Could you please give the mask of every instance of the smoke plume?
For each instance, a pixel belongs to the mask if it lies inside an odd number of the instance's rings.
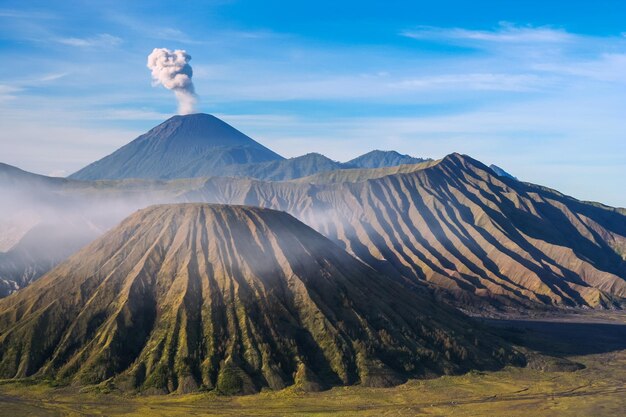
[[[178,101],[178,108],[179,114],[189,114],[195,111],[196,97],[192,80],[193,73],[192,68],[189,64],[191,57],[185,50],[170,50],[166,48],[155,48],[148,57],[147,62],[147,67],[152,71],[153,86],[161,84],[166,88],[173,91]]]

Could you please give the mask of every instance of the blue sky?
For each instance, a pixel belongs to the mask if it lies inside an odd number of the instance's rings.
[[[546,185],[576,197],[626,207],[626,1],[389,1],[385,2],[343,1],[288,2],[282,1],[151,1],[64,2],[0,0],[0,161],[43,174],[66,175],[107,154],[176,112],[176,102],[171,91],[152,86],[145,58],[156,47],[185,50],[190,54],[200,111],[215,114],[286,157],[316,151],[342,161],[376,148],[438,158],[455,151],[466,153],[486,163],[496,163],[524,180]]]

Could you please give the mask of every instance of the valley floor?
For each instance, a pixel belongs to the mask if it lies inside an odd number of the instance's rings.
[[[337,388],[321,393],[303,393],[287,390],[240,397],[222,397],[211,394],[157,396],[150,397],[109,394],[81,393],[72,388],[56,388],[7,381],[0,385],[0,416],[165,416],[169,417],[186,416],[423,416],[620,416],[626,408],[626,314],[606,312],[517,320],[488,320],[487,324],[495,327],[508,338],[539,351],[564,357],[586,365],[584,369],[574,372],[542,372],[526,368],[509,368],[496,372],[473,372],[466,375],[408,382],[401,386],[389,389],[356,387]]]

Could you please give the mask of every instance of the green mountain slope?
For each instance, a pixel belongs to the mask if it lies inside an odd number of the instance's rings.
[[[30,286],[0,301],[0,376],[5,378],[44,377],[79,384],[113,383],[117,388],[153,392],[188,392],[202,388],[227,393],[253,393],[266,386],[276,390],[294,384],[308,390],[358,383],[373,386],[395,385],[410,378],[500,367],[507,363],[522,363],[524,359],[498,340],[476,329],[464,316],[433,301],[427,294],[409,290],[373,271],[310,228],[285,213],[259,208],[198,204],[155,206],[139,211]]]

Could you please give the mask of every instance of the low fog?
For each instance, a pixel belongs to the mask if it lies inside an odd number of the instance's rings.
[[[287,182],[268,182],[221,178],[167,181],[136,180],[120,181],[76,181],[70,180],[13,184],[0,181],[0,194],[4,196],[0,205],[0,280],[17,282],[19,288],[27,285],[78,250],[105,233],[135,211],[156,204],[191,202],[242,204],[276,209],[285,211],[336,241],[339,235],[344,235],[348,227],[340,225],[345,217],[334,212],[330,207],[307,201],[308,185],[299,185]],[[14,290],[5,285],[4,290],[0,289],[0,297]],[[352,211],[343,214],[353,216]]]

